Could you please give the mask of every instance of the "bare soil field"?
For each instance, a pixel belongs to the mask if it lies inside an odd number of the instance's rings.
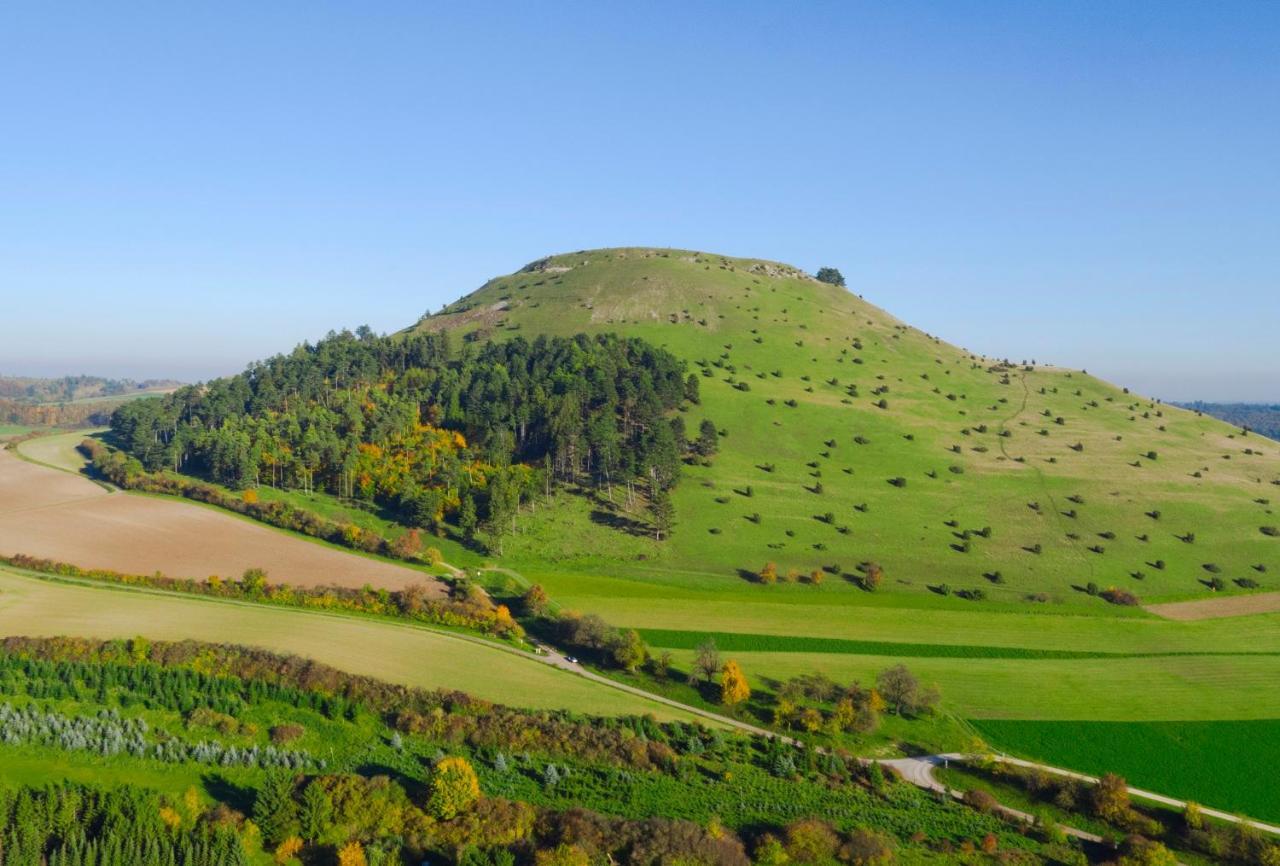
[[[1254,595],[1216,598],[1212,599],[1151,605],[1145,607],[1149,612],[1168,619],[1180,621],[1188,621],[1243,616],[1280,611],[1280,592],[1268,592]]]
[[[443,592],[442,584],[420,571],[348,553],[193,504],[120,492],[108,492],[87,479],[25,461],[0,449],[0,553],[10,555],[19,553],[66,562],[88,568],[103,568],[129,573],[147,574],[159,571],[174,577],[202,578],[212,575],[237,577],[250,567],[264,568],[272,580],[300,585],[376,586],[393,589],[420,582],[437,592]]]

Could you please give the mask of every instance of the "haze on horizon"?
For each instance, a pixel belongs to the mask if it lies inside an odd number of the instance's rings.
[[[979,353],[1071,365],[1165,400],[1280,401],[1280,162],[1280,63],[1280,7],[1269,4],[1097,4],[739,4],[448,8],[406,3],[340,8],[297,3],[154,7],[132,18],[100,6],[27,6],[0,10],[0,93],[10,122],[0,145],[0,287],[5,319],[0,372],[207,379],[343,326],[391,331],[544,254],[604,246],[670,246],[842,269],[852,289],[908,323]]]

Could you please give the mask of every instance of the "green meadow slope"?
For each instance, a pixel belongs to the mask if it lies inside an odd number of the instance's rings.
[[[1232,592],[1242,580],[1269,587],[1280,564],[1280,541],[1261,530],[1278,522],[1271,501],[1280,495],[1280,445],[1206,417],[1141,398],[1082,372],[975,356],[901,322],[851,293],[776,263],[673,250],[617,249],[557,255],[495,280],[416,326],[495,338],[610,331],[647,338],[704,370],[702,405],[687,413],[688,430],[708,416],[726,433],[711,467],[690,467],[676,494],[677,531],[668,544],[618,536],[585,506],[561,508],[528,528],[514,556],[570,570],[600,571],[679,589],[726,590],[773,599],[795,592],[821,596],[825,605],[850,596],[868,602],[853,584],[856,563],[873,559],[885,567],[880,593],[902,603],[1025,608],[1036,603],[1102,612],[1109,606],[1080,589],[1119,587],[1147,601],[1204,596],[1215,576]],[[755,587],[746,580],[768,560],[783,573],[828,568],[823,587]],[[989,601],[971,602],[938,594],[944,589],[982,589]]]

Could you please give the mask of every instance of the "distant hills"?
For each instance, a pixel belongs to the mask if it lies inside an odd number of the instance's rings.
[[[126,400],[143,395],[165,393],[173,390],[182,383],[162,379],[139,381],[128,379],[114,379],[85,375],[48,378],[0,375],[0,423],[44,426],[103,424],[114,408]]]
[[[1198,401],[1197,402],[1176,404],[1186,409],[1216,417],[1233,425],[1280,441],[1280,404],[1226,403],[1209,403]]]

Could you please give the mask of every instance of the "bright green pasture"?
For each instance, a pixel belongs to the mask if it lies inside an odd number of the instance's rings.
[[[1258,530],[1277,521],[1272,501],[1280,496],[1280,446],[1214,420],[1139,398],[1087,375],[1052,367],[999,366],[906,326],[847,291],[801,279],[777,265],[681,251],[605,250],[552,257],[553,272],[524,272],[496,279],[423,327],[486,328],[496,337],[612,331],[645,338],[712,372],[701,380],[702,402],[685,413],[687,430],[709,416],[725,433],[711,467],[689,466],[675,496],[678,527],[667,544],[609,529],[592,511],[608,510],[601,504],[540,508],[506,549],[516,567],[633,577],[670,590],[684,586],[730,589],[746,602],[773,591],[748,580],[768,560],[782,571],[830,568],[828,593],[854,598],[862,593],[847,576],[861,560],[875,560],[886,568],[882,594],[960,609],[974,603],[934,594],[943,587],[984,590],[988,606],[1066,605],[1103,616],[1123,612],[1081,591],[1088,583],[1125,589],[1146,600],[1205,596],[1210,577],[1278,586],[1280,543]],[[990,537],[961,535],[989,526]]]
[[[998,747],[1020,755],[1094,775],[1109,772],[1119,773],[1136,787],[1273,822],[1280,819],[1280,797],[1276,796],[1276,782],[1269,769],[1280,765],[1280,719],[1263,719],[1243,721],[1113,722],[1063,721],[1047,722],[982,720],[976,726]]]

